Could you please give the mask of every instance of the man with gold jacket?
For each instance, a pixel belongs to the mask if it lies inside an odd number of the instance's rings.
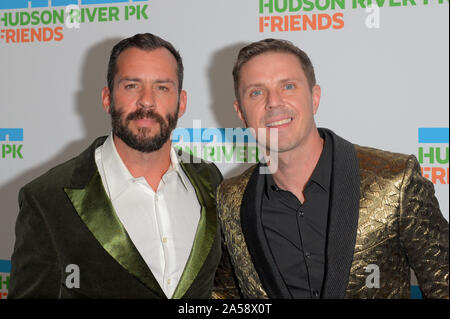
[[[415,271],[424,298],[449,298],[448,223],[441,214],[432,183],[421,176],[419,165],[415,157],[354,145],[327,129],[317,129],[314,118],[320,102],[321,88],[316,83],[313,66],[305,53],[288,41],[267,39],[247,45],[240,51],[233,71],[236,99],[233,107],[246,127],[267,132],[265,140],[262,136],[257,142],[265,144],[269,157],[266,164],[259,163],[240,175],[226,180],[219,186],[217,194],[218,211],[225,243],[243,296],[251,298],[410,298],[410,267]],[[278,143],[276,150],[268,144],[272,129],[277,129]],[[278,165],[270,165],[276,157]],[[263,174],[265,168],[270,170],[268,174]]]

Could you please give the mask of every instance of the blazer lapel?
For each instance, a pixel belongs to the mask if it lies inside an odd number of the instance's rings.
[[[265,290],[270,298],[281,299],[292,298],[275,262],[266,238],[261,221],[261,210],[264,181],[263,175],[259,173],[260,164],[254,170],[245,190],[242,201],[240,212],[241,224],[246,243],[253,263]]]
[[[110,201],[107,196],[95,163],[94,153],[96,148],[104,142],[105,138],[99,138],[90,147],[77,158],[76,168],[74,170],[73,179],[70,186],[64,189],[76,211],[84,223],[104,249],[126,270],[162,298],[165,298],[164,293],[145,262],[130,239],[125,229],[118,218]]]
[[[323,293],[323,298],[344,298],[348,282],[353,257],[356,238],[359,213],[360,187],[359,165],[356,152],[354,145],[327,130],[333,138],[333,166],[331,190],[330,207],[328,221],[327,257]]]
[[[213,188],[208,171],[205,169],[199,172],[195,168],[193,164],[184,163],[180,160],[180,165],[192,184],[194,188],[201,207],[201,215],[198,227],[196,233],[192,249],[184,270],[177,287],[173,295],[172,299],[178,299],[182,298],[196,278],[207,258],[211,250],[215,238],[217,234],[217,218],[215,202],[215,191]]]

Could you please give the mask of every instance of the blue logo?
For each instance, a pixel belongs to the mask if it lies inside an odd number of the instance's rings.
[[[410,298],[413,299],[423,299],[422,293],[420,288],[419,286],[411,285],[410,292]]]
[[[438,128],[418,128],[418,141],[419,145],[418,150],[418,158],[421,168],[422,176],[431,180],[433,184],[449,185],[449,169],[448,165],[449,161],[449,128],[442,127]]]
[[[31,8],[43,8],[52,6],[55,7],[59,6],[78,5],[78,4],[83,5],[107,4],[122,3],[129,3],[131,0],[51,0],[51,5],[49,5],[49,0],[0,0],[0,10],[7,9],[24,9],[28,8],[30,3]],[[149,0],[133,0],[133,2],[143,2]]]
[[[10,260],[0,260],[0,273],[10,273],[11,271],[11,264]]]
[[[16,142],[24,142],[24,137],[23,128],[0,128],[0,141],[1,155],[0,159],[6,159],[10,158],[17,159],[15,158],[21,159],[23,158],[22,151],[23,144]]]
[[[0,142],[8,141],[10,142],[14,142],[23,141],[23,129],[21,128],[0,128]]]
[[[0,260],[0,299],[6,299],[8,295],[9,285],[10,280],[11,264],[10,260]]]
[[[449,143],[449,128],[419,128],[418,131],[418,137],[419,143]]]

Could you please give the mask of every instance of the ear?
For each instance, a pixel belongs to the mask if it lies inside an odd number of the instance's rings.
[[[104,110],[108,113],[110,113],[111,96],[110,95],[111,93],[108,87],[104,87],[102,90],[102,102]]]
[[[178,118],[179,118],[185,113],[187,104],[187,92],[184,90],[183,89],[180,93],[179,100],[179,111]]]
[[[248,126],[245,117],[238,101],[236,99],[233,104],[235,111],[236,111],[239,118],[247,129]]]
[[[316,114],[320,103],[321,93],[321,89],[319,85],[315,85],[312,90],[312,100],[314,116]]]

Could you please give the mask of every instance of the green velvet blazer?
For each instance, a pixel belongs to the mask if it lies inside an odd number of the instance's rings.
[[[106,137],[100,137],[86,150],[77,157],[50,170],[21,189],[19,195],[20,210],[16,224],[16,240],[11,262],[12,266],[10,280],[9,298],[166,298],[161,288],[120,222],[104,189],[94,158],[95,149],[105,141]],[[185,162],[180,156],[180,164],[194,187],[201,206],[201,215],[192,249],[181,278],[172,298],[210,298],[215,272],[221,256],[221,243],[215,204],[215,190],[223,178],[214,164]],[[76,273],[70,265],[77,265],[79,270],[79,285],[74,286]]]

